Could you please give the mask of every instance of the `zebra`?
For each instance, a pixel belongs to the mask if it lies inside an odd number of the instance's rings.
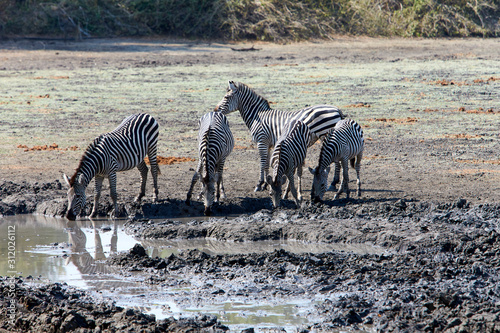
[[[285,199],[290,189],[295,200],[297,207],[299,207],[302,200],[301,189],[302,168],[305,160],[308,146],[313,138],[313,134],[305,123],[300,120],[293,120],[287,127],[284,134],[278,140],[273,151],[271,159],[272,175],[267,175],[267,182],[270,186],[270,194],[274,208],[279,207],[282,190],[282,185],[288,178],[288,186],[282,198]],[[297,169],[298,180],[298,195],[294,185],[294,174]]]
[[[205,215],[210,215],[212,206],[214,201],[215,183],[217,183],[215,202],[219,202],[221,190],[223,199],[226,199],[223,183],[223,169],[226,158],[232,151],[234,147],[234,139],[227,119],[224,114],[217,112],[210,112],[202,116],[199,122],[198,148],[199,154],[199,161],[196,172],[193,176],[189,190],[187,194],[186,202],[189,206],[191,200],[193,189],[199,178],[202,183],[202,192],[199,196],[203,196],[205,209],[204,211]],[[205,174],[203,177],[203,170]]]
[[[344,116],[340,109],[329,105],[317,105],[309,107],[296,111],[284,111],[271,109],[268,101],[246,85],[239,82],[229,81],[227,93],[217,105],[214,109],[226,115],[239,109],[240,114],[251,133],[253,141],[257,143],[260,157],[260,180],[254,191],[261,191],[268,185],[265,182],[265,177],[268,173],[269,167],[269,153],[282,133],[285,126],[293,120],[302,120],[309,128],[314,136],[309,145],[314,144],[318,138],[324,137],[334,126],[338,121],[344,118]]]
[[[350,192],[348,186],[348,160],[353,168],[355,168],[357,176],[357,195],[361,197],[360,165],[364,148],[364,142],[363,131],[357,122],[351,119],[345,119],[338,122],[333,130],[329,133],[322,146],[317,167],[313,169],[309,167],[309,171],[314,175],[311,193],[311,200],[315,202],[320,202],[326,190],[327,180],[330,169],[330,165],[333,161],[335,165],[334,179],[332,183],[334,187],[339,180],[340,168],[340,163],[343,171],[343,178],[339,188],[334,197],[334,201],[345,190],[348,199]]]
[[[100,135],[86,149],[74,174],[70,179],[65,173],[63,177],[69,187],[68,194],[68,208],[66,216],[69,220],[74,220],[80,213],[86,202],[86,196],[85,191],[91,180],[95,177],[95,190],[94,205],[90,217],[96,216],[103,180],[107,176],[110,186],[110,193],[114,207],[110,216],[115,216],[117,209],[116,172],[129,170],[137,166],[141,175],[141,189],[134,201],[139,202],[145,194],[148,168],[144,160],[147,154],[151,165],[151,170],[155,190],[153,200],[157,201],[158,195],[157,175],[161,173],[157,161],[157,143],[159,128],[157,121],[150,115],[142,113],[129,116],[113,131]]]

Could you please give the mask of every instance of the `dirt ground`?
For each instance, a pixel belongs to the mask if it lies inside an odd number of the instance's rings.
[[[43,40],[0,41],[0,78],[26,72],[52,69],[158,67],[222,64],[262,67],[272,64],[379,64],[385,66],[405,60],[421,63],[424,73],[426,64],[438,60],[443,62],[464,59],[487,61],[491,68],[480,68],[482,82],[443,75],[433,86],[479,85],[479,92],[470,90],[463,108],[452,106],[443,111],[439,101],[422,109],[408,107],[413,115],[392,118],[370,117],[369,112],[379,113],[375,105],[370,108],[359,94],[347,105],[340,105],[346,113],[362,123],[367,134],[366,151],[361,171],[364,192],[360,198],[332,201],[333,193],[328,193],[324,204],[314,205],[307,201],[297,210],[292,200],[285,201],[282,209],[272,211],[268,192],[253,193],[259,174],[256,147],[245,137],[236,143],[237,147],[228,159],[225,172],[227,200],[215,208],[215,220],[186,224],[174,222],[176,217],[200,216],[204,208],[199,201],[188,207],[183,202],[196,165],[194,161],[161,166],[160,202],[151,203],[151,185],[142,204],[131,203],[138,188],[138,171],[119,173],[118,184],[120,215],[129,216],[128,231],[144,239],[205,237],[231,241],[250,241],[270,239],[290,239],[308,242],[366,244],[382,247],[388,254],[323,253],[299,255],[285,251],[263,254],[214,256],[193,250],[167,259],[148,258],[139,248],[109,261],[125,270],[141,268],[152,283],[169,284],[168,272],[187,277],[204,276],[212,285],[193,291],[193,298],[226,298],[237,293],[247,294],[249,298],[272,297],[278,299],[300,294],[312,298],[317,292],[330,297],[309,314],[314,320],[308,327],[298,327],[296,331],[356,330],[410,332],[459,332],[500,331],[500,264],[500,131],[500,41],[493,39],[395,39],[339,38],[328,42],[289,44],[285,45],[204,43],[154,40],[88,40],[80,43]],[[61,154],[56,157],[42,152],[10,153],[20,148],[3,146],[4,152],[0,166],[0,215],[27,213],[62,215],[66,209],[65,188],[60,172],[77,166],[76,155]],[[104,332],[112,319],[97,319],[103,308],[77,319],[69,303],[63,303],[59,310],[66,315],[73,313],[66,326],[91,330],[99,326]],[[34,290],[15,325],[5,323],[0,329],[25,331],[27,323],[36,311],[46,311],[44,300],[29,300],[42,297],[45,290]],[[413,114],[423,118],[436,115],[436,134],[416,135],[419,124]],[[37,330],[60,328],[62,323],[51,319],[57,312],[57,305],[45,319],[36,321]],[[226,330],[212,318],[205,318],[193,327],[199,330]],[[172,328],[172,323],[154,324],[146,317],[145,326],[162,331],[187,331],[187,326]],[[315,166],[321,145],[316,143],[308,152],[307,166]],[[102,217],[112,208],[105,187],[99,212]],[[441,134],[449,116],[458,128],[459,132]],[[229,119],[239,134],[246,130],[238,114]],[[304,198],[309,199],[311,176],[305,171]],[[123,309],[113,309],[116,318],[126,318]],[[444,99],[458,91],[443,90]],[[189,126],[196,129],[198,118],[194,116]],[[163,222],[150,222],[150,218],[169,218]],[[235,220],[225,220],[224,216],[241,215]],[[179,156],[174,150],[169,146],[168,155]],[[355,188],[354,175],[351,171],[351,189]],[[258,51],[241,51],[253,46]],[[189,157],[196,158],[195,147]],[[0,94],[9,94],[5,86]],[[0,104],[1,111],[10,106]],[[19,282],[19,290],[27,289]],[[7,293],[6,281],[2,290]]]

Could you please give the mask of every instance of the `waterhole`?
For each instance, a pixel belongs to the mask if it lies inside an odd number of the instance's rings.
[[[361,253],[372,253],[378,249],[362,245],[312,244],[290,241],[267,241],[247,243],[237,243],[202,239],[170,241],[136,239],[124,232],[124,220],[85,220],[69,221],[65,219],[33,215],[18,215],[0,218],[0,276],[10,276],[35,277],[34,281],[57,282],[64,283],[90,291],[99,299],[113,299],[118,306],[140,308],[143,312],[154,314],[158,320],[172,316],[176,318],[191,316],[197,313],[207,313],[217,315],[220,321],[232,329],[241,329],[247,327],[254,327],[260,329],[295,327],[307,324],[310,311],[315,305],[324,300],[324,295],[293,297],[283,300],[277,300],[249,298],[244,295],[232,297],[216,297],[210,300],[190,297],[192,290],[200,283],[196,276],[181,276],[171,277],[181,282],[173,286],[160,286],[144,282],[144,277],[140,272],[124,275],[119,273],[117,268],[106,264],[106,258],[116,253],[127,251],[139,242],[152,257],[164,257],[192,249],[196,249],[212,254],[228,254],[269,252],[280,249],[298,253],[306,252],[345,251]]]

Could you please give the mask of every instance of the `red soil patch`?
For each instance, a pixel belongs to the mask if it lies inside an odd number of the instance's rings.
[[[473,84],[466,82],[468,81],[460,81],[441,79],[443,80],[429,81],[425,83],[436,85],[447,86],[456,86],[471,85]],[[485,83],[488,84],[491,82],[500,81],[500,78],[496,77],[491,77],[487,79],[477,79],[473,80],[473,83],[477,84],[481,83]]]
[[[448,110],[433,109],[427,108],[421,111],[425,112],[463,112],[473,114],[499,114],[500,112],[500,111],[495,111],[491,108],[487,109],[486,110],[480,107],[481,108],[475,109],[469,109],[469,110],[464,107],[459,107],[461,108]],[[414,110],[416,111],[420,111],[419,109]]]
[[[352,104],[344,106],[344,108],[359,108],[363,107],[370,108],[371,106],[370,104],[359,102],[360,103]]]
[[[50,145],[36,145],[32,147],[31,148],[26,145],[22,145],[22,144],[17,145],[17,148],[24,149],[25,152],[32,151],[65,151],[70,150],[74,151],[78,150],[78,146],[73,146],[65,148],[61,148],[55,143],[54,143]]]
[[[418,121],[417,118],[412,117],[409,117],[405,118],[371,118],[366,120],[366,121],[385,122],[391,122],[400,124],[404,124],[415,123]]]
[[[195,159],[187,157],[165,157],[157,155],[157,161],[159,165],[171,165],[176,163],[180,163],[187,162],[195,161]],[[145,159],[146,164],[151,164],[147,156]]]
[[[476,138],[480,138],[483,136],[481,135],[460,134],[452,134],[450,135],[444,135],[445,138],[458,139],[467,139]]]

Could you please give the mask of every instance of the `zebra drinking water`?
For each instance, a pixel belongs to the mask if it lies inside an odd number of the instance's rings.
[[[245,84],[233,81],[229,81],[229,85],[226,94],[214,109],[226,115],[239,109],[240,114],[251,133],[253,141],[257,143],[260,157],[260,180],[254,191],[261,191],[266,185],[265,180],[268,173],[269,165],[269,153],[282,133],[285,126],[293,120],[301,120],[308,126],[313,135],[310,145],[314,144],[317,139],[326,135],[335,125],[340,120],[344,117],[341,111],[337,107],[326,105],[318,105],[309,107],[296,111],[284,111],[271,109],[267,100],[259,95]]]
[[[69,186],[68,195],[68,210],[66,216],[69,220],[74,220],[86,203],[86,196],[85,191],[91,180],[95,177],[95,190],[94,205],[90,216],[95,217],[103,181],[106,176],[109,180],[111,197],[113,201],[113,207],[112,216],[117,214],[116,172],[128,170],[137,167],[141,174],[141,191],[134,201],[140,201],[145,193],[148,169],[144,159],[147,154],[150,162],[155,192],[152,200],[156,201],[158,195],[157,176],[160,172],[157,162],[157,143],[159,128],[158,124],[154,118],[147,114],[136,114],[128,117],[113,131],[99,136],[90,144],[83,155],[74,175],[70,179],[64,173],[63,177]]]
[[[214,193],[216,189],[216,203],[220,198],[220,193],[222,190],[222,195],[225,200],[225,193],[223,183],[223,168],[226,159],[233,149],[234,145],[234,139],[227,119],[224,114],[216,112],[210,112],[201,117],[199,124],[198,146],[199,156],[199,162],[195,173],[192,179],[191,185],[187,194],[186,204],[190,205],[193,189],[199,178],[202,183],[202,191],[200,195],[203,197],[205,209],[205,215],[210,215],[212,206],[214,201]],[[215,190],[215,182],[217,187]]]
[[[302,199],[301,190],[301,185],[302,169],[310,141],[313,139],[313,135],[308,126],[300,120],[296,120],[289,124],[283,135],[278,139],[271,158],[272,176],[267,174],[267,183],[271,186],[270,195],[275,208],[279,206],[282,192],[282,185],[288,178],[288,187],[282,199],[285,199],[290,189],[298,207],[300,207],[300,203]],[[294,178],[295,170],[297,170],[298,182],[298,195],[294,185]]]
[[[334,196],[334,201],[345,190],[348,199],[350,192],[348,186],[348,161],[351,161],[351,166],[355,168],[357,176],[357,195],[361,196],[360,165],[364,148],[364,141],[363,132],[358,123],[351,119],[345,119],[338,122],[335,127],[328,135],[324,141],[321,150],[319,158],[318,166],[314,169],[309,168],[310,172],[314,175],[311,193],[311,200],[318,202],[322,200],[323,196],[327,189],[327,180],[330,169],[330,164],[335,162],[335,170],[334,179],[332,183],[333,186],[338,183],[340,170],[339,163],[341,164],[343,172],[343,178],[341,183],[339,189]]]

